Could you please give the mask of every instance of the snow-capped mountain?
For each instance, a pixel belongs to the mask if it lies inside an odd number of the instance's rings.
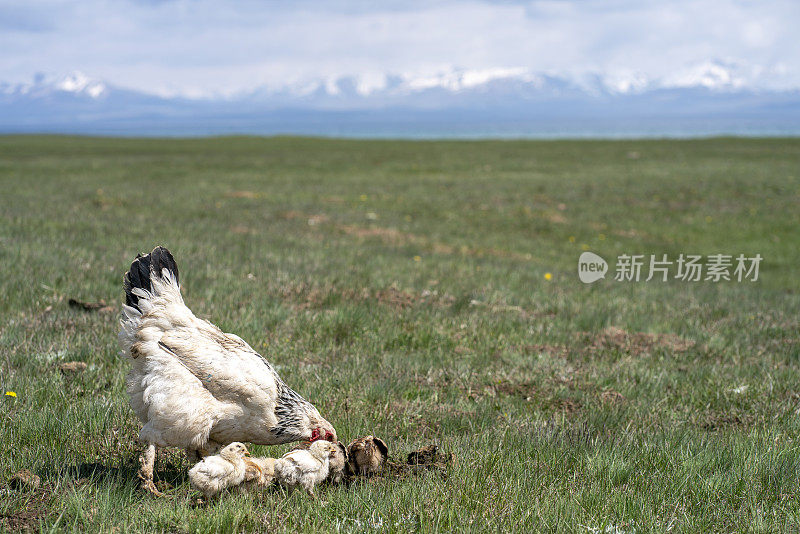
[[[521,68],[447,69],[432,73],[369,73],[295,82],[280,86],[260,87],[234,96],[168,97],[118,87],[77,72],[55,78],[38,74],[31,83],[16,84],[0,83],[0,132],[38,131],[147,134],[274,133],[392,135],[424,135],[444,126],[452,135],[534,135],[546,125],[548,130],[561,129],[567,124],[593,124],[602,131],[606,125],[628,121],[655,134],[673,122],[725,122],[711,133],[741,133],[741,124],[756,124],[756,132],[800,134],[800,90],[781,87],[779,71],[710,60],[657,79],[632,71],[564,75]]]
[[[108,86],[101,81],[92,79],[77,71],[55,78],[50,78],[41,73],[36,75],[32,83],[13,84],[5,83],[0,83],[0,94],[8,96],[19,96],[31,98],[47,98],[60,93],[97,99],[101,98],[108,93]]]
[[[649,91],[696,88],[719,92],[775,90],[775,73],[764,68],[742,66],[733,62],[709,61],[696,64],[661,78],[652,78],[642,72],[622,71],[603,73],[584,73],[573,75],[533,71],[523,68],[463,69],[454,68],[427,74],[401,74],[369,73],[331,78],[284,86],[271,91],[261,90],[252,93],[269,97],[328,98],[372,100],[391,99],[438,92],[453,95],[473,93],[486,94],[496,91],[536,97],[549,96],[558,97],[581,94],[592,96],[635,94]]]

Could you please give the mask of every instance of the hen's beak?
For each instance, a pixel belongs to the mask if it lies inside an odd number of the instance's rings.
[[[245,451],[244,455],[245,457],[249,457],[251,456],[249,452],[250,451]]]

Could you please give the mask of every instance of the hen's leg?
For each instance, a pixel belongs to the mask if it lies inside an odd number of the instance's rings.
[[[140,457],[140,468],[138,474],[138,476],[141,481],[141,488],[146,491],[158,496],[165,496],[157,490],[153,480],[153,474],[156,455],[156,448],[153,443],[149,443]]]

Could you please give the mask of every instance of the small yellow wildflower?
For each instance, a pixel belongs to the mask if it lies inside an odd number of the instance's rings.
[[[5,394],[5,396],[16,398],[17,396],[16,392],[12,391],[6,391]]]
[[[586,251],[590,249],[589,245],[587,244],[582,244],[581,247],[582,250]]]
[[[575,236],[569,236],[568,240],[569,240],[570,243],[574,243],[576,240]]]
[[[366,194],[361,194],[359,198],[363,203],[363,201],[367,201],[368,197]]]
[[[710,216],[706,216],[705,218],[705,222],[709,223],[712,222],[712,217]]]
[[[599,233],[598,239],[602,241],[606,239],[606,235],[602,233],[600,235]]]
[[[544,275],[545,280],[550,281],[552,278],[552,274],[550,272],[546,272]]]
[[[414,261],[416,262],[420,262],[421,260],[421,256],[417,255],[416,254],[413,258]]]

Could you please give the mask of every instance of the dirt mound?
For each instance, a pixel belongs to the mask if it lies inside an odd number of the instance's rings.
[[[435,472],[444,477],[447,473],[447,467],[453,464],[455,460],[455,453],[445,453],[441,452],[437,444],[431,444],[411,452],[407,456],[406,462],[398,462],[391,459],[387,462],[383,475],[387,477],[404,478],[420,475],[427,472]]]

